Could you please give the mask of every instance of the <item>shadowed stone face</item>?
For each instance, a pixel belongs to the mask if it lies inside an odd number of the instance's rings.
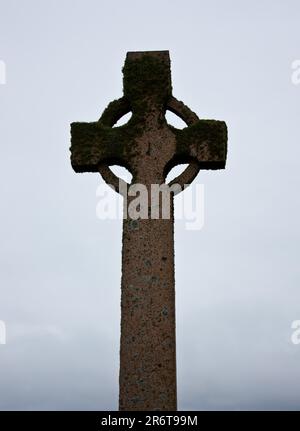
[[[100,172],[106,182],[118,189],[118,178],[108,169],[109,165],[116,164],[127,167],[133,175],[132,182],[143,184],[151,195],[151,184],[163,184],[170,169],[178,163],[189,163],[189,167],[175,181],[181,185],[189,184],[201,169],[221,169],[225,167],[227,146],[227,131],[225,122],[212,120],[199,120],[196,114],[172,96],[169,51],[128,52],[123,70],[124,97],[110,103],[98,121],[91,123],[72,123],[71,128],[71,163],[75,172]],[[174,270],[173,198],[170,202],[170,218],[131,220],[127,210],[133,197],[127,197],[124,207],[122,266],[120,367],[120,388],[119,409],[124,410],[177,410],[176,383],[175,291]],[[165,114],[167,109],[181,117],[188,125],[180,131],[166,123]],[[131,111],[132,115],[128,123],[120,127],[112,127],[122,116]]]

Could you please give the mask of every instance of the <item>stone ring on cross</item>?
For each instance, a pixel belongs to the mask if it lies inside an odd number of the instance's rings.
[[[189,164],[185,171],[167,185],[189,185],[201,169],[225,169],[227,149],[227,128],[224,121],[202,120],[186,106],[172,96],[169,51],[128,52],[123,70],[123,97],[110,103],[98,121],[89,123],[77,122],[71,124],[71,163],[75,172],[100,172],[105,181],[121,193],[123,182],[108,168],[113,165],[123,166],[131,172],[133,185],[142,185],[150,193],[152,185],[165,185],[166,178],[171,169],[179,164]],[[119,410],[158,410],[171,411],[177,409],[175,306],[174,245],[174,207],[172,194],[169,204],[169,218],[158,216],[132,219],[128,210],[131,199],[124,200],[122,248],[121,313],[120,367],[119,382]],[[168,124],[165,117],[166,110],[170,110],[181,118],[186,124],[186,128],[178,129]],[[132,111],[131,119],[123,126],[113,127],[121,117]],[[147,200],[147,213],[150,208]]]
[[[165,169],[165,174],[168,174],[174,165],[188,161],[189,161],[188,167],[177,177],[168,184],[170,187],[174,184],[179,184],[180,186],[179,190],[183,191],[183,188],[190,184],[197,175],[200,169],[199,163],[195,160],[187,158],[177,159],[173,160],[170,160]],[[106,126],[111,128],[125,115],[131,112],[129,101],[124,97],[123,97],[109,104],[102,115],[99,121],[103,123]],[[171,111],[183,120],[188,126],[197,123],[199,120],[198,116],[193,112],[182,102],[177,100],[175,97],[171,96],[166,104],[165,109]],[[115,190],[121,193],[122,190],[126,190],[126,187],[119,187],[125,181],[118,177],[110,170],[107,162],[99,164],[99,172],[108,185],[112,185]],[[125,182],[128,187],[129,184]]]

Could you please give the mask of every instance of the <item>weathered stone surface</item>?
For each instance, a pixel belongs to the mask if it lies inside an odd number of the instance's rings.
[[[75,172],[100,172],[104,179],[118,189],[118,180],[107,166],[115,164],[127,167],[133,175],[132,183],[140,183],[146,186],[150,197],[152,184],[163,184],[170,169],[178,163],[189,163],[189,167],[175,181],[181,185],[190,183],[201,169],[220,169],[225,167],[227,147],[227,131],[225,122],[212,120],[199,120],[196,114],[172,96],[169,51],[152,52],[131,52],[127,54],[124,69],[124,96],[108,105],[98,122],[90,123],[73,123],[71,127],[71,161]],[[127,213],[132,198],[129,197],[124,208],[122,264],[121,301],[120,384],[119,409],[124,410],[177,410],[176,381],[175,293],[174,266],[174,238],[173,199],[170,200],[170,219],[145,219],[131,220]],[[179,130],[169,125],[165,118],[166,108],[180,116],[187,124],[186,128]],[[133,115],[126,125],[113,128],[114,124],[130,110]]]

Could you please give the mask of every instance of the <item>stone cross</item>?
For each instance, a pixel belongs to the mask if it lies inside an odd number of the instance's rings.
[[[124,96],[110,103],[98,121],[89,123],[77,122],[71,124],[71,163],[75,172],[100,172],[105,181],[120,192],[120,181],[108,167],[115,164],[125,167],[132,173],[132,184],[142,184],[150,191],[152,184],[164,184],[168,172],[178,164],[188,164],[187,169],[170,183],[182,186],[191,183],[200,169],[225,169],[227,146],[227,130],[225,122],[212,120],[201,120],[186,106],[172,96],[169,51],[127,52],[123,73]],[[128,214],[128,206],[133,198],[127,198],[124,206],[121,295],[121,338],[120,343],[119,410],[177,410],[176,369],[175,306],[173,199],[169,201],[170,217],[132,219]],[[166,110],[176,113],[188,126],[179,130],[168,124],[165,118]],[[112,127],[120,118],[131,111],[132,117],[124,126]],[[151,204],[148,211],[151,216]]]

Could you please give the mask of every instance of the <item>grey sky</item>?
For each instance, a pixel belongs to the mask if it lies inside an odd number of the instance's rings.
[[[96,188],[102,180],[97,174],[78,175],[72,171],[69,160],[69,124],[73,121],[95,121],[109,102],[122,94],[122,68],[127,50],[170,50],[172,66],[173,93],[201,117],[225,120],[230,131],[227,170],[200,172],[196,180],[205,186],[205,223],[202,231],[187,231],[183,221],[176,222],[175,237],[176,263],[178,388],[179,409],[298,409],[300,398],[300,345],[291,344],[291,322],[300,318],[299,249],[299,199],[300,87],[291,83],[292,61],[300,58],[299,1],[258,0],[252,1],[120,1],[110,2],[86,0],[32,1],[0,0],[0,58],[7,67],[7,84],[0,86],[1,195],[0,260],[0,320],[6,321],[7,345],[0,345],[0,409],[117,409],[120,300],[121,221],[100,221],[96,216]]]

